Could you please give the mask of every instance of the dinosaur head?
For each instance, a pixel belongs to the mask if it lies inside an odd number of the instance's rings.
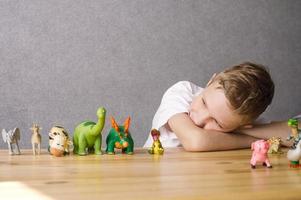
[[[98,107],[97,114],[98,118],[104,118],[106,114],[106,111],[104,107],[100,107],[99,109]]]

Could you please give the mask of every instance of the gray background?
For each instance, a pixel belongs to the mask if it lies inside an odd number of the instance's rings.
[[[1,99],[0,118],[0,128],[11,129],[16,126],[21,128],[22,135],[21,148],[30,148],[30,128],[33,122],[39,123],[43,128],[43,148],[47,147],[47,135],[50,128],[56,124],[63,125],[71,134],[76,124],[86,119],[97,120],[95,113],[98,107],[102,105],[106,107],[108,116],[114,115],[121,124],[129,114],[132,118],[131,131],[137,146],[142,146],[147,137],[154,114],[166,89],[179,80],[189,80],[203,87],[214,72],[218,72],[225,67],[245,61],[254,61],[268,66],[276,85],[276,93],[273,103],[266,113],[267,117],[278,120],[285,119],[301,112],[300,90],[301,60],[301,1],[295,0],[251,1],[247,0],[193,1],[141,1],[98,1],[94,0],[70,1],[55,0],[51,1],[32,0],[24,1],[0,1],[0,95]],[[111,126],[108,122],[103,132],[104,138]],[[0,148],[6,147],[1,138]]]

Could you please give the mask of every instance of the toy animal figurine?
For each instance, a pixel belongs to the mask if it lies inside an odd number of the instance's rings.
[[[19,147],[18,142],[20,139],[20,132],[19,128],[15,128],[14,130],[10,130],[7,132],[4,128],[2,131],[2,137],[4,142],[7,142],[9,151],[9,154],[12,155],[16,154],[19,155],[21,154]],[[15,153],[12,145],[15,144],[15,147],[16,151]]]
[[[41,150],[41,139],[40,130],[43,129],[36,124],[32,124],[34,125],[29,129],[32,130],[32,134],[31,139],[32,147],[33,155],[36,155],[36,144],[37,146],[37,153],[40,154]]]
[[[288,126],[291,127],[291,131],[292,133],[287,139],[288,141],[293,140],[294,142],[292,148],[295,148],[297,144],[301,138],[301,131],[298,127],[298,120],[293,118],[288,120]]]
[[[55,126],[53,127],[52,127],[49,133],[49,145],[48,150],[52,156],[53,155],[59,157],[69,154],[72,150],[73,144],[71,140],[70,139],[68,132],[61,126]]]
[[[254,170],[256,167],[256,163],[258,162],[262,162],[264,166],[267,166],[268,168],[272,168],[272,167],[269,161],[267,153],[269,148],[269,144],[267,141],[263,140],[258,140],[254,142],[253,142],[251,146],[252,151],[253,149],[252,157],[250,161],[251,166]]]
[[[299,168],[300,166],[299,161],[301,158],[301,140],[299,140],[299,141],[296,145],[295,149],[291,148],[287,153],[287,157],[290,162],[290,167],[295,168]]]
[[[56,135],[53,137],[53,141],[51,145],[50,146],[50,151],[51,155],[53,155],[57,157],[61,157],[65,155],[66,155],[65,147],[66,143],[66,141],[65,137],[64,137],[60,135]]]
[[[113,117],[111,117],[111,121],[112,127],[106,139],[107,148],[106,149],[107,154],[115,154],[114,148],[121,149],[123,154],[124,153],[131,155],[132,153],[133,155],[134,146],[134,142],[129,131],[130,121],[130,117],[127,118],[124,123],[124,126],[120,126],[118,125]]]
[[[281,138],[279,137],[275,138],[277,137],[273,137],[267,140],[270,146],[268,152],[268,153],[275,154],[282,154],[283,152],[281,150]]]
[[[74,133],[73,139],[74,145],[74,153],[80,155],[86,155],[89,153],[94,153],[99,155],[102,154],[101,148],[102,140],[102,135],[101,133],[103,129],[105,122],[106,112],[105,108],[101,107],[97,109],[97,113],[98,119],[97,123],[90,121],[85,121],[76,126]]]
[[[152,147],[147,151],[151,154],[153,154],[162,155],[164,152],[164,150],[161,143],[159,139],[160,135],[160,133],[157,129],[153,129],[152,131],[151,129],[151,134],[154,141]]]

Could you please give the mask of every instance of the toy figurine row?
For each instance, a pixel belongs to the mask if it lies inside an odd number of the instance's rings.
[[[279,154],[283,153],[280,148],[281,146],[281,138],[277,138],[273,137],[268,140],[259,140],[252,143],[251,149],[253,150],[252,157],[250,161],[251,166],[252,168],[256,168],[256,163],[258,162],[262,162],[264,166],[270,168],[272,167],[269,161],[267,153]],[[287,158],[290,162],[289,166],[293,168],[297,168],[301,167],[300,163],[299,162],[301,158],[301,131],[298,127],[298,120],[296,119],[289,119],[288,121],[288,125],[291,129],[292,134],[287,138],[288,141],[293,140],[293,144],[291,148],[288,150],[287,154]]]
[[[90,153],[98,154],[102,154],[101,148],[102,142],[102,131],[105,123],[106,111],[102,106],[97,111],[98,120],[96,123],[92,121],[85,121],[79,124],[75,128],[73,138],[73,142],[71,141],[68,133],[62,126],[56,126],[52,127],[49,133],[49,144],[48,151],[53,155],[57,157],[67,155],[72,149],[74,153],[80,155],[86,155]],[[130,116],[126,119],[123,125],[118,125],[113,117],[111,117],[111,123],[112,127],[106,139],[106,154],[115,154],[115,149],[121,149],[122,152],[130,155],[134,153],[134,142],[129,131],[130,123]],[[281,139],[273,137],[268,140],[259,140],[252,143],[251,148],[253,151],[250,163],[252,168],[256,168],[256,163],[261,161],[265,167],[272,168],[266,153],[281,153]],[[290,162],[290,167],[296,168],[300,167],[299,161],[301,158],[301,131],[298,127],[298,119],[288,119],[288,125],[291,129],[292,134],[286,140],[293,140],[293,144],[287,153],[287,157]],[[18,127],[7,132],[4,128],[2,132],[3,141],[8,143],[9,154],[20,154],[18,143],[20,139],[20,131]],[[42,128],[35,124],[31,127],[32,135],[31,140],[32,144],[33,154],[40,153],[41,136],[39,132]],[[161,155],[165,152],[159,139],[160,133],[158,130],[154,129],[150,132],[154,141],[152,147],[147,151],[151,154],[157,154]],[[15,152],[13,149],[13,144],[15,144]]]
[[[76,126],[75,128],[72,142],[68,133],[62,126],[56,126],[52,127],[49,133],[49,143],[48,150],[50,154],[59,157],[68,154],[72,151],[76,154],[80,155],[95,154],[102,154],[101,148],[102,142],[102,131],[105,123],[106,111],[102,106],[97,111],[97,115],[98,119],[96,123],[92,121],[84,121]],[[106,139],[106,154],[115,154],[115,149],[121,149],[123,153],[130,155],[134,154],[134,142],[129,131],[130,123],[130,116],[126,119],[123,125],[118,125],[113,117],[111,117],[111,123],[112,127]],[[20,154],[20,150],[17,142],[20,140],[20,132],[19,128],[16,128],[7,132],[4,128],[2,131],[3,140],[8,143],[9,153],[11,155],[16,154]],[[40,154],[41,148],[40,146],[41,142],[41,136],[40,132],[41,128],[37,124],[33,124],[32,129],[32,136],[31,138],[33,154],[36,155],[36,153]],[[163,154],[164,150],[159,139],[160,132],[154,129],[150,132],[154,140],[153,146],[147,151],[151,154]],[[16,153],[13,148],[13,144],[15,144]]]

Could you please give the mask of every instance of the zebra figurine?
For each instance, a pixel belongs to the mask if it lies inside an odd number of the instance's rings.
[[[4,128],[2,131],[2,137],[4,142],[8,144],[9,154],[12,155],[16,154],[19,155],[21,154],[18,143],[18,140],[20,140],[20,132],[19,128],[15,128],[14,130],[10,130],[7,132]],[[12,144],[15,144],[16,147],[15,148],[16,152],[15,153]]]

